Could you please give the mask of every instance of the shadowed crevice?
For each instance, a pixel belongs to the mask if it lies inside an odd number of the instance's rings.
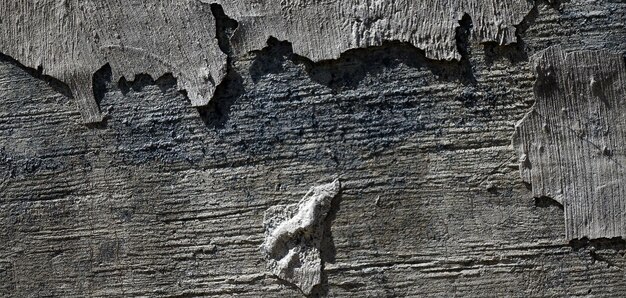
[[[212,99],[207,106],[201,107],[197,107],[197,110],[201,119],[207,127],[217,129],[223,129],[230,119],[231,108],[244,92],[243,79],[240,74],[231,68],[221,84],[219,84]]]
[[[2,53],[0,53],[0,61],[4,61],[16,66],[35,78],[43,81],[56,92],[74,101],[75,98],[69,85],[58,79],[48,75],[43,74],[43,69],[42,65],[35,69],[24,65],[12,57]],[[110,83],[111,71],[109,64],[108,63],[104,65],[92,75],[93,96],[96,102],[98,111],[100,111],[100,103],[106,92],[106,83],[102,84],[100,82],[108,80]],[[102,123],[98,122],[90,123],[83,123],[87,126],[93,128],[100,128],[106,126],[106,119],[102,119]]]
[[[283,62],[290,61],[303,66],[309,77],[315,82],[330,88],[333,93],[339,93],[343,91],[356,89],[366,77],[382,73],[385,69],[389,69],[401,64],[414,68],[427,69],[436,76],[439,80],[451,82],[459,82],[464,85],[474,85],[475,81],[468,59],[464,58],[460,61],[454,61],[434,60],[426,58],[424,51],[419,49],[408,43],[396,42],[387,42],[381,46],[348,50],[343,53],[339,59],[314,62],[307,58],[293,53],[293,49],[291,43],[287,41],[280,41],[273,37],[268,40],[268,46],[257,52],[253,62],[249,69],[253,82],[258,82],[263,76],[284,71]]]
[[[536,0],[532,8],[519,24],[515,25],[516,31],[516,38],[517,42],[506,45],[499,45],[497,42],[491,41],[483,43],[483,50],[487,66],[491,66],[495,61],[503,59],[507,60],[512,64],[529,61],[529,53],[531,50],[525,42],[523,36],[525,36],[527,31],[536,21],[539,16],[539,6],[544,5],[560,12],[562,4],[570,1],[568,0]]]
[[[94,73],[92,82],[93,88],[94,96],[99,107],[107,91],[108,91],[108,87],[111,82],[112,76],[112,70],[109,63],[107,63],[100,69]]]
[[[626,250],[626,240],[620,237],[615,237],[613,238],[604,238],[590,239],[586,238],[570,240],[569,245],[576,251],[583,249],[591,248],[597,250],[603,250],[610,249],[618,251],[622,250]]]
[[[339,192],[332,200],[330,209],[323,223],[323,233],[322,240],[320,244],[320,256],[322,261],[321,266],[321,283],[313,288],[311,294],[307,297],[325,297],[329,294],[328,274],[325,270],[325,265],[328,263],[335,263],[336,259],[336,248],[335,246],[331,228],[338,213],[339,212],[342,199],[342,192]]]
[[[513,44],[507,45],[499,45],[494,42],[487,42],[483,43],[483,49],[485,57],[485,62],[487,66],[491,66],[498,60],[504,59],[508,60],[512,64],[516,64],[522,62],[528,62],[529,57],[526,51],[526,46],[522,39],[518,36],[518,42]]]
[[[593,263],[600,262],[606,264],[607,268],[614,267],[624,269],[619,259],[623,259],[626,252],[626,241],[620,237],[615,237],[613,238],[599,238],[590,240],[586,238],[570,240],[569,244],[574,251],[581,251],[589,253]]]
[[[267,47],[255,52],[255,58],[249,70],[252,79],[256,84],[265,74],[278,73],[284,71],[283,63],[288,60],[296,64],[302,65],[312,80],[331,89],[333,93],[339,93],[345,90],[352,90],[357,88],[367,76],[373,76],[401,64],[414,68],[427,69],[440,80],[448,82],[458,82],[464,85],[475,85],[476,81],[470,61],[470,45],[472,21],[469,15],[465,14],[460,21],[455,36],[458,51],[461,55],[461,60],[435,60],[427,58],[424,51],[407,42],[391,41],[384,42],[381,46],[351,49],[342,53],[338,59],[315,62],[306,57],[294,53],[292,45],[289,41],[281,41],[273,37],[268,38]]]
[[[536,20],[539,14],[538,6],[541,1],[536,1],[529,13],[526,15],[520,23],[514,26],[515,28],[516,42],[508,45],[500,45],[496,42],[491,41],[483,43],[483,50],[485,62],[487,66],[493,65],[495,61],[503,59],[507,60],[512,64],[516,64],[522,62],[526,62],[529,60],[528,47],[523,37],[528,29]]]
[[[223,129],[230,118],[231,107],[244,92],[243,77],[235,71],[232,46],[230,40],[238,26],[238,22],[226,15],[222,6],[218,4],[211,4],[211,10],[215,18],[218,42],[220,48],[227,56],[227,74],[220,84],[218,84],[211,100],[207,106],[197,108],[200,117],[207,127],[215,129]]]
[[[233,51],[230,40],[238,26],[238,22],[226,15],[222,6],[218,4],[211,4],[210,7],[213,15],[216,21],[216,28],[217,34],[218,44],[220,48],[224,53],[228,55],[227,59],[232,59]]]
[[[465,85],[476,85],[477,81],[474,75],[473,70],[471,63],[471,37],[473,25],[472,20],[469,14],[465,13],[459,21],[459,27],[456,28],[455,33],[455,37],[457,49],[461,56],[459,63],[459,69],[461,72],[461,76],[465,78],[465,81],[460,81]]]
[[[111,116],[106,111],[102,111],[102,106],[101,104],[108,90],[111,83],[112,77],[112,70],[109,63],[104,65],[104,66],[94,73],[92,80],[93,91],[95,100],[97,105],[101,111],[102,115],[102,121],[98,122],[90,123],[84,123],[88,128],[97,129],[103,129],[107,128],[108,124],[108,120]]]
[[[70,88],[67,84],[53,77],[43,74],[43,69],[41,66],[36,69],[25,66],[15,59],[13,57],[0,53],[0,61],[4,61],[16,66],[23,70],[30,75],[34,77],[47,83],[52,89],[68,98],[72,99],[74,98]]]
[[[554,207],[555,207],[561,210],[565,210],[564,209],[563,205],[558,202],[550,197],[542,196],[543,197],[538,197],[534,198],[535,207],[545,208]]]
[[[168,90],[177,88],[177,80],[171,73],[167,73],[154,80],[150,75],[146,74],[140,74],[136,75],[134,80],[128,81],[123,76],[118,83],[118,87],[125,96],[129,91],[139,92],[143,91],[145,87],[150,86],[157,86],[164,93]],[[180,93],[186,96],[186,92],[181,89]]]

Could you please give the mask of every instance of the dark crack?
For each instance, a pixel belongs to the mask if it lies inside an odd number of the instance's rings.
[[[551,198],[550,197],[542,196],[543,197],[538,197],[534,198],[535,205],[536,207],[545,208],[555,207],[561,210],[565,210],[562,204]]]
[[[234,32],[238,26],[238,22],[226,15],[222,6],[218,4],[211,4],[211,9],[216,21],[217,36],[220,49],[227,55],[227,74],[220,84],[218,84],[211,100],[207,106],[197,108],[200,117],[207,127],[218,129],[223,129],[230,118],[231,107],[244,92],[243,79],[235,70],[232,46],[230,40]]]

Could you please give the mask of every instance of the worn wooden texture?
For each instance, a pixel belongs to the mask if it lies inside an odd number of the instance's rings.
[[[42,73],[60,80],[67,84],[76,100],[85,122],[90,123],[103,121],[93,90],[93,75],[107,63],[111,65],[115,81],[123,76],[132,81],[135,75],[143,73],[158,77],[166,73],[172,73],[178,78],[179,88],[186,90],[193,106],[206,105],[226,73],[226,56],[219,48],[216,36],[215,21],[209,6],[194,0],[170,1],[150,1],[142,0],[120,1],[78,0],[1,0],[0,5],[0,52],[17,60],[22,64],[32,68],[41,68]]]
[[[85,127],[71,100],[57,91],[57,83],[39,79],[12,62],[0,62],[0,297],[189,297],[198,296],[299,297],[302,292],[268,272],[261,246],[265,239],[263,216],[271,206],[297,204],[312,186],[328,183],[338,176],[342,182],[342,192],[328,236],[330,246],[324,248],[323,295],[338,297],[477,296],[625,296],[625,242],[618,240],[570,242],[565,234],[563,209],[537,199],[519,177],[517,152],[510,142],[516,125],[533,106],[534,69],[527,57],[558,43],[567,51],[603,49],[619,53],[626,51],[626,5],[618,1],[574,1],[562,3],[559,9],[540,3],[519,29],[521,45],[463,44],[464,63],[428,60],[423,52],[404,43],[348,52],[338,60],[314,65],[291,54],[289,45],[273,41],[271,46],[252,55],[232,56],[230,73],[209,107],[196,110],[178,90],[172,75],[153,80],[137,75],[135,82],[108,82],[100,105],[110,118],[98,127]]]
[[[566,52],[558,45],[540,53],[534,58],[538,77],[535,87],[536,103],[532,110],[521,122],[517,128],[515,142],[520,154],[520,169],[523,179],[532,185],[534,197],[549,197],[564,205],[566,235],[569,239],[626,237],[626,147],[624,143],[626,138],[626,62],[623,55],[601,50]]]

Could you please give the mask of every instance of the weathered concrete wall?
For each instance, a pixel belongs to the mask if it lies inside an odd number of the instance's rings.
[[[153,74],[121,79],[114,62],[96,72],[92,84],[104,121],[87,127],[72,95],[78,97],[64,77],[47,77],[18,63],[38,67],[5,52],[0,65],[0,297],[125,297],[132,296],[187,297],[199,296],[302,297],[303,282],[276,274],[263,247],[275,227],[294,217],[297,226],[316,227],[290,230],[290,250],[302,243],[319,251],[321,285],[312,290],[311,296],[361,297],[452,296],[623,296],[626,292],[626,245],[622,238],[583,240],[566,231],[567,196],[560,197],[565,207],[539,196],[542,188],[523,170],[528,185],[520,176],[520,143],[533,145],[532,133],[524,142],[511,142],[517,125],[531,110],[542,112],[541,73],[534,57],[555,45],[574,56],[601,49],[610,71],[624,70],[626,4],[619,1],[574,1],[562,3],[538,3],[514,17],[517,43],[486,42],[477,31],[482,21],[469,11],[454,31],[455,49],[460,61],[437,60],[427,45],[397,42],[357,45],[357,49],[336,48],[342,53],[337,59],[315,63],[320,57],[307,57],[303,40],[283,41],[270,38],[266,48],[241,50],[239,39],[227,40],[234,27],[215,5],[207,21],[217,20],[218,45],[225,54],[228,71],[207,107],[195,108],[181,89],[181,76],[171,70],[132,69]],[[309,188],[338,180],[342,187],[328,209],[312,208],[314,216],[297,216],[289,209],[307,202]],[[608,134],[608,154],[597,157],[608,170],[625,173],[604,159],[624,160],[623,136]],[[532,155],[521,162],[549,172],[550,161]],[[623,132],[625,117],[611,110],[612,132]],[[248,27],[250,18],[224,4],[224,12]],[[622,203],[623,184],[618,182],[604,195]],[[623,96],[607,91],[608,102],[622,109]],[[282,220],[272,221],[272,210],[287,210]],[[259,38],[266,39],[277,28],[263,27]],[[309,251],[297,259],[311,263]],[[580,156],[593,165],[596,157]],[[1,35],[3,45],[11,36]],[[314,224],[301,224],[309,217]],[[297,38],[291,33],[281,38]]]

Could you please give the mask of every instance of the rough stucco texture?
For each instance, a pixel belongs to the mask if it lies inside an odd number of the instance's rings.
[[[72,81],[41,62],[43,75],[32,69],[40,64],[6,51],[0,59],[0,297],[194,297],[198,296],[303,297],[310,287],[272,269],[273,259],[263,248],[275,226],[294,217],[295,206],[312,198],[307,191],[339,179],[342,189],[327,209],[318,209],[312,228],[289,234],[288,249],[303,252],[292,264],[313,264],[310,296],[351,297],[432,297],[625,296],[626,243],[621,238],[573,240],[577,235],[613,236],[592,225],[573,231],[570,225],[578,219],[568,205],[598,200],[593,189],[619,176],[595,176],[593,170],[579,173],[596,177],[598,184],[571,192],[566,186],[578,177],[559,174],[544,187],[540,178],[566,159],[546,144],[544,154],[556,158],[549,161],[534,151],[538,140],[549,138],[533,123],[534,114],[560,113],[558,106],[611,122],[609,134],[602,136],[608,150],[584,151],[585,140],[599,142],[584,125],[585,138],[569,134],[555,118],[548,129],[558,135],[549,146],[570,145],[585,163],[597,165],[611,175],[623,171],[610,160],[623,160],[622,136],[613,134],[622,122],[617,83],[579,68],[622,77],[626,39],[626,4],[621,1],[568,1],[560,3],[512,4],[500,18],[503,25],[492,27],[478,13],[482,8],[426,7],[429,13],[451,16],[437,23],[415,11],[426,26],[415,31],[441,33],[420,39],[423,45],[404,37],[389,43],[373,37],[348,44],[349,38],[333,43],[334,34],[352,34],[353,23],[342,23],[321,38],[301,37],[290,27],[258,25],[258,41],[242,42],[255,21],[270,25],[269,16],[294,19],[293,24],[313,28],[295,21],[312,6],[329,14],[345,14],[342,4],[302,2],[291,10],[264,10],[260,1],[251,14],[223,2],[223,12],[239,22],[238,28],[206,3],[180,1],[175,3],[196,8],[185,18],[176,18],[182,11],[172,10],[165,18],[174,33],[182,21],[200,22],[205,28],[189,26],[187,35],[207,31],[206,40],[190,36],[206,56],[218,50],[224,54],[221,69],[209,59],[181,66],[185,72],[198,73],[195,65],[224,71],[221,85],[218,72],[211,76],[215,81],[212,100],[198,109],[189,90],[184,95],[184,75],[149,59],[137,58],[132,50],[116,54],[96,55],[97,63],[76,59],[83,82],[95,91],[103,121],[97,125],[84,126]],[[556,79],[554,93],[541,93],[545,63],[554,63],[553,75],[576,74],[583,96],[560,96],[568,87]],[[507,43],[480,33],[517,24],[515,40],[507,34]],[[162,49],[176,58],[186,38],[165,47],[139,45],[164,56]],[[530,186],[520,179],[519,162],[523,147],[533,169],[521,171]],[[430,38],[459,60],[439,60]],[[401,18],[382,18],[365,23],[386,29]],[[610,186],[601,197],[612,196],[623,189],[620,183]],[[129,11],[110,14],[128,20],[143,19]],[[0,38],[4,48],[10,38],[37,42],[19,34]],[[3,9],[12,5],[46,1],[2,1]],[[156,30],[161,42],[170,44],[168,32]],[[374,31],[356,28],[357,36],[373,36]],[[339,18],[317,20],[320,24],[336,25]],[[511,138],[516,132],[527,132],[512,145]],[[562,198],[553,194],[552,187],[564,189]],[[78,36],[62,35],[73,42],[82,41]],[[595,60],[614,61],[602,68]],[[601,219],[611,223],[619,214]],[[470,16],[457,22],[463,11]],[[59,40],[54,49],[68,45]],[[57,13],[61,6],[45,10]],[[3,14],[1,27],[9,23]],[[533,197],[552,194],[551,199]]]
[[[172,73],[177,77],[180,89],[185,89],[193,105],[197,106],[206,105],[226,73],[226,56],[219,48],[216,36],[215,21],[209,6],[195,0],[157,1],[134,0],[128,1],[66,0],[2,0],[0,4],[0,18],[2,22],[0,33],[0,52],[17,60],[22,64],[32,68],[41,68],[43,73],[65,82],[71,90],[85,121],[89,123],[102,121],[102,115],[94,97],[92,76],[107,63],[111,65],[115,80],[123,76],[133,81],[135,74],[143,73],[158,77],[166,73]]]
[[[3,29],[0,33],[0,52],[12,57],[29,67],[42,68],[43,72],[68,84],[79,105],[85,122],[100,122],[102,118],[92,89],[92,75],[107,63],[111,65],[115,78],[125,77],[132,80],[135,74],[146,73],[157,77],[167,72],[176,74],[181,89],[186,90],[193,105],[198,106],[206,105],[225,75],[226,56],[218,47],[215,30],[215,22],[209,8],[210,1],[204,5],[198,0],[171,1],[147,1],[19,0],[0,2],[0,17],[3,21]],[[516,40],[514,25],[519,23],[532,7],[529,2],[517,0],[479,1],[443,1],[439,3],[407,1],[242,1],[223,2],[225,12],[241,22],[235,36],[235,48],[239,54],[261,49],[270,36],[292,42],[297,53],[315,60],[338,58],[340,53],[353,48],[382,45],[383,41],[399,41],[408,42],[426,50],[428,58],[443,59],[461,58],[456,48],[455,33],[462,17],[466,12],[475,18],[475,36],[482,41],[497,41],[501,44],[510,44]]]

